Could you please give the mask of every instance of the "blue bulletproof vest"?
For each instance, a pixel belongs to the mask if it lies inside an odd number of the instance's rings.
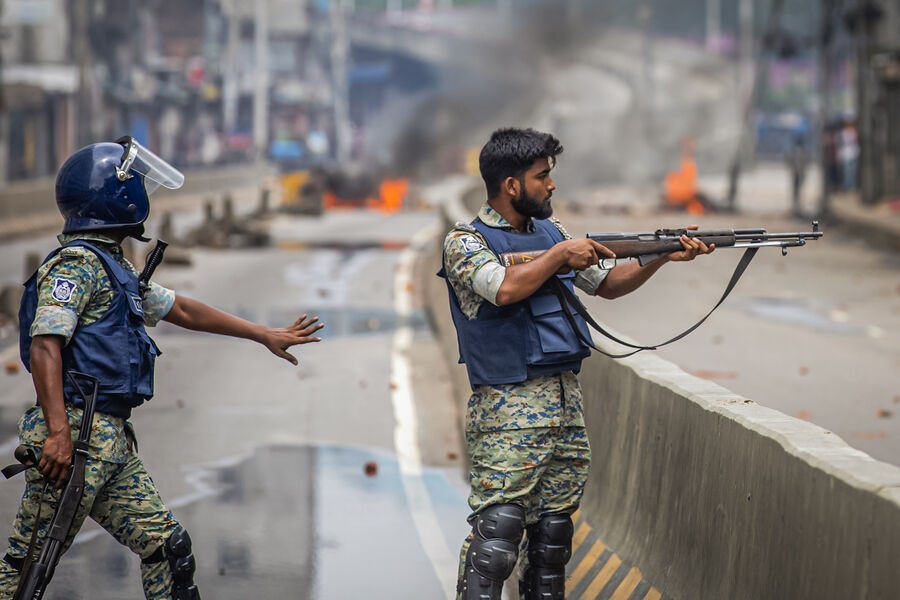
[[[517,303],[505,306],[496,306],[487,301],[482,302],[475,319],[469,320],[463,313],[451,284],[448,280],[451,313],[457,332],[460,355],[459,363],[465,363],[471,386],[519,383],[535,377],[551,375],[569,371],[579,372],[582,360],[590,354],[590,350],[578,337],[563,313],[563,309],[556,295],[545,285],[528,298]],[[498,255],[503,253],[546,249],[565,239],[554,224],[546,220],[534,220],[535,231],[530,233],[517,233],[487,226],[477,218],[471,224],[486,240],[490,249]],[[574,292],[575,271],[562,275],[557,275],[570,290]],[[591,339],[587,324],[575,313],[574,318],[585,339]],[[443,268],[439,275],[446,277]]]
[[[104,265],[113,289],[113,299],[110,307],[98,320],[88,325],[78,325],[68,344],[62,348],[62,360],[64,373],[69,370],[90,374],[99,379],[99,388],[95,411],[128,419],[132,409],[153,396],[154,362],[160,351],[145,330],[143,311],[137,276],[99,248],[87,242],[78,240],[66,246],[82,246],[94,252]],[[27,281],[19,312],[20,354],[26,369],[30,372],[31,325],[34,319],[37,305],[37,272]],[[63,380],[65,400],[79,407],[84,404],[65,374]],[[57,254],[62,248],[57,248],[44,259],[45,263]]]

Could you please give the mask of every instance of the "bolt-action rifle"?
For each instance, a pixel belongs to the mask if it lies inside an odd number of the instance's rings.
[[[652,233],[588,233],[587,237],[601,244],[613,252],[616,258],[636,258],[642,266],[673,252],[684,249],[680,241],[682,235],[701,240],[708,245],[714,244],[718,247],[743,248],[744,252],[721,298],[703,318],[691,327],[678,335],[662,343],[647,346],[628,342],[613,335],[595,321],[577,297],[555,275],[546,282],[559,299],[565,316],[578,338],[589,347],[612,358],[623,358],[644,350],[653,350],[681,339],[699,327],[724,301],[733,289],[759,249],[763,247],[780,247],[784,256],[789,248],[804,246],[808,240],[816,240],[823,236],[817,221],[812,221],[812,231],[787,233],[770,233],[761,228],[721,230],[660,229]],[[591,339],[586,339],[577,325],[571,310],[576,312],[595,330],[612,340],[634,350],[621,354],[612,354],[598,348]],[[505,267],[531,262],[546,250],[503,253],[499,258]]]
[[[684,249],[679,241],[682,235],[701,240],[708,245],[714,244],[718,247],[743,248],[780,247],[785,255],[788,248],[804,246],[807,240],[815,240],[823,236],[817,221],[812,221],[812,231],[787,233],[769,233],[763,228],[716,230],[660,229],[650,233],[588,233],[587,237],[610,249],[619,258],[636,258],[643,266],[669,253]],[[503,253],[500,257],[503,264],[508,267],[513,265],[529,262],[545,251]]]
[[[13,600],[41,600],[50,581],[63,551],[85,488],[85,467],[89,452],[89,444],[95,405],[99,384],[97,378],[86,374],[70,371],[67,374],[77,393],[85,401],[78,438],[73,443],[73,457],[69,477],[61,493],[38,559],[33,559],[37,541],[39,512],[34,524],[31,542],[20,573],[19,583]],[[3,475],[8,478],[29,468],[37,468],[38,460],[32,449],[21,444],[13,454],[21,464],[8,466],[2,470]],[[85,394],[79,383],[79,379],[89,381],[92,387],[90,394]],[[47,481],[44,487],[45,496],[51,483]]]

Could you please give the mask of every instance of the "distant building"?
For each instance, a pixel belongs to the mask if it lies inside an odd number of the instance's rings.
[[[65,0],[4,0],[0,22],[4,34],[0,43],[0,84],[2,88],[2,113],[0,119],[0,186],[5,181],[32,178],[54,173],[59,162],[74,145],[76,123],[74,98],[79,86],[78,71],[71,59],[69,18]]]

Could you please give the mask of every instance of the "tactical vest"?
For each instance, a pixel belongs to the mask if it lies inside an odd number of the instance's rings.
[[[95,411],[125,418],[130,417],[131,410],[153,396],[154,362],[160,351],[145,330],[142,302],[136,274],[123,266],[99,248],[79,239],[65,246],[82,246],[95,253],[104,265],[113,289],[113,298],[110,308],[96,321],[87,325],[78,324],[68,344],[62,348],[62,364],[64,372],[71,370],[92,375],[98,378],[100,383]],[[26,368],[30,373],[31,325],[35,317],[38,293],[36,272],[27,280],[19,312],[20,356]],[[83,403],[68,378],[63,376],[64,400],[80,407]],[[61,246],[45,257],[44,264],[61,251]]]
[[[448,280],[451,313],[457,332],[460,356],[459,362],[465,364],[471,386],[520,383],[532,378],[556,374],[567,371],[580,372],[581,363],[590,353],[589,348],[581,342],[565,316],[557,296],[545,284],[528,298],[510,305],[496,306],[487,301],[482,302],[475,318],[470,320],[463,313],[451,284]],[[471,224],[486,240],[489,248],[498,255],[503,253],[547,249],[565,239],[555,225],[546,220],[534,220],[535,231],[530,233],[517,233],[487,226],[477,218]],[[570,290],[574,291],[575,271],[558,276]],[[590,333],[584,320],[577,313],[574,318],[585,339],[590,339]],[[443,268],[439,274],[447,279]]]

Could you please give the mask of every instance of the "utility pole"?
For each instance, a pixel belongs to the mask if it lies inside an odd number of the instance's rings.
[[[729,184],[727,200],[728,210],[735,212],[742,162],[752,155],[754,144],[752,129],[753,110],[765,87],[768,70],[767,52],[763,44],[756,45],[752,36],[752,0],[741,0],[742,24],[747,17],[751,23],[741,25],[742,31],[749,30],[749,36],[746,32],[742,34],[750,39],[741,39],[743,57],[739,60],[739,92],[742,102],[742,122],[737,146],[729,172]],[[782,11],[786,0],[773,0],[766,26],[761,39],[768,37],[779,29]],[[755,57],[755,68],[752,66]],[[755,47],[759,48],[754,52]]]
[[[345,18],[342,0],[331,0],[330,5],[331,34],[331,60],[333,103],[333,112],[335,139],[335,150],[337,162],[343,164],[350,160],[350,148],[352,141],[352,135],[349,112],[349,99],[347,66],[348,56],[348,47]]]
[[[0,190],[6,184],[7,178],[7,147],[6,132],[7,126],[5,92],[2,75],[3,71],[2,44],[0,44]],[[3,9],[3,2],[0,0],[0,23],[2,23]],[[5,37],[6,33],[5,28],[0,28],[0,36]]]
[[[638,19],[641,30],[641,81],[638,88],[641,92],[639,101],[640,105],[641,118],[643,125],[644,141],[649,144],[651,139],[656,104],[655,97],[655,68],[652,25],[654,12],[654,0],[642,0],[638,10]]]
[[[240,38],[240,15],[235,0],[230,0],[222,4],[227,21],[226,42],[224,55],[222,90],[223,127],[226,135],[231,135],[235,133],[237,125],[238,85],[238,74],[237,55]]]
[[[269,77],[268,54],[268,0],[255,0],[255,73],[253,138],[257,161],[266,155],[268,144],[268,127]]]
[[[75,100],[75,107],[76,141],[78,147],[83,147],[95,141],[93,127],[94,119],[91,111],[100,107],[93,107],[92,97],[93,79],[93,57],[90,45],[90,22],[92,17],[91,0],[75,0],[70,6],[70,17],[72,25],[72,53],[78,73],[78,87]]]
[[[706,35],[705,44],[708,51],[716,50],[719,37],[721,33],[720,29],[721,19],[721,0],[706,0]]]
[[[821,186],[822,190],[818,212],[820,216],[827,216],[830,209],[831,183],[826,152],[826,131],[831,111],[831,89],[833,61],[832,44],[835,32],[834,12],[837,4],[837,0],[822,0],[819,31],[818,64],[819,110],[817,128],[819,132],[819,148],[818,155],[822,179]]]
[[[865,204],[871,204],[877,201],[881,195],[875,184],[872,166],[873,131],[872,124],[872,114],[873,106],[871,90],[872,71],[870,66],[871,60],[871,45],[872,31],[870,13],[871,0],[856,0],[857,12],[855,28],[855,35],[857,56],[856,65],[856,127],[859,152],[856,162],[857,168],[856,181],[861,202]]]
[[[755,81],[753,74],[755,60],[754,23],[753,0],[739,0],[739,28],[738,51],[738,90],[743,109],[747,110],[747,103],[752,102],[752,92]]]

